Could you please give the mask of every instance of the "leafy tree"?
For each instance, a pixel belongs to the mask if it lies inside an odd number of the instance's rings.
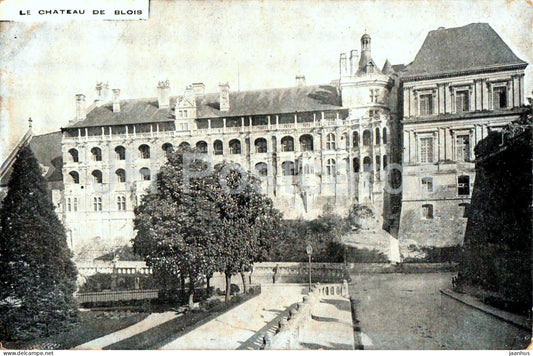
[[[281,215],[272,207],[271,200],[256,192],[253,178],[247,177],[223,165],[219,165],[209,173],[200,178],[190,178],[185,187],[184,166],[184,150],[168,153],[168,162],[162,167],[157,179],[157,192],[145,195],[141,204],[136,210],[135,226],[137,233],[134,243],[134,252],[144,257],[148,264],[156,270],[156,275],[165,276],[167,281],[180,279],[183,287],[185,275],[190,279],[190,296],[194,295],[194,282],[204,277],[209,278],[215,272],[226,273],[226,300],[230,297],[231,275],[249,270],[253,262],[264,259],[263,250],[269,248],[273,238]],[[206,163],[200,160],[194,160],[188,163],[188,169],[193,172],[205,172],[207,168]],[[241,186],[236,194],[232,194],[230,190]]]
[[[77,305],[73,296],[76,286],[77,271],[71,259],[72,254],[67,245],[65,230],[55,212],[50,193],[43,177],[37,161],[29,147],[25,145],[18,153],[8,185],[8,191],[0,209],[0,283],[0,335],[2,339],[15,339],[23,340],[51,334],[68,327],[77,317]]]

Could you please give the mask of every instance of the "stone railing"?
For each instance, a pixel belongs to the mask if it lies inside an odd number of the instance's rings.
[[[309,264],[306,262],[264,262],[254,264],[251,278],[256,283],[307,283],[309,280]],[[340,282],[345,279],[349,279],[345,265],[340,263],[317,263],[313,262],[311,265],[311,278],[312,282],[328,283],[333,282]]]
[[[97,261],[87,263],[79,262],[76,264],[79,274],[86,277],[94,275],[98,273],[105,274],[134,275],[148,275],[153,273],[151,267],[146,266],[145,262],[141,261],[119,261],[115,262],[107,261]]]
[[[318,312],[320,300],[328,297],[341,296],[349,299],[348,284],[345,279],[343,283],[319,284],[312,286],[311,291],[303,298],[302,302],[297,303],[296,307],[290,309],[287,317],[282,317],[273,332],[267,332],[263,337],[263,349],[270,350],[281,350],[298,349],[300,341],[300,331],[312,320],[312,316]]]

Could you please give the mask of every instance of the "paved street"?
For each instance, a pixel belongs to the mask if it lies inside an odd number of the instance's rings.
[[[290,306],[301,301],[305,287],[294,285],[268,285],[263,287],[262,293],[258,296],[227,312],[222,315],[167,344],[161,349],[236,349],[242,346],[260,330],[264,328],[273,319]]]
[[[304,327],[300,333],[300,347],[304,349],[345,350],[354,350],[354,336],[350,300],[337,296],[336,297],[322,298],[312,316],[312,320]]]
[[[527,346],[531,337],[531,333],[500,320],[483,312],[465,305],[440,293],[440,289],[451,287],[452,273],[430,273],[426,274],[377,274],[353,275],[349,294],[356,299],[356,315],[360,322],[362,343],[365,349],[521,349]]]

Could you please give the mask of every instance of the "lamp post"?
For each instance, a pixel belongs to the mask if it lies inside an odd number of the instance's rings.
[[[307,244],[306,248],[306,252],[308,256],[309,260],[309,292],[311,292],[311,257],[313,250],[311,245],[309,244]]]

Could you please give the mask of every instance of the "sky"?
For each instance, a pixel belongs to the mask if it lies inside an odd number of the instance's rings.
[[[75,115],[75,94],[85,93],[89,105],[95,98],[96,81],[107,81],[111,88],[121,88],[121,98],[156,97],[157,81],[169,79],[172,95],[181,95],[187,85],[193,82],[204,82],[208,92],[216,92],[220,82],[229,82],[232,91],[294,86],[296,74],[305,74],[307,84],[323,84],[337,78],[339,54],[360,48],[360,38],[365,31],[372,36],[372,56],[380,68],[387,58],[393,64],[407,64],[413,60],[429,31],[442,27],[456,27],[475,22],[488,22],[520,59],[533,63],[532,35],[533,5],[532,0],[410,1],[403,0],[389,1],[161,1],[150,1],[150,15],[148,20],[120,21],[0,22],[0,164],[27,129],[29,116],[33,121],[33,131],[37,134],[57,131],[66,126]],[[533,68],[531,63],[525,71],[526,94],[533,90]]]

